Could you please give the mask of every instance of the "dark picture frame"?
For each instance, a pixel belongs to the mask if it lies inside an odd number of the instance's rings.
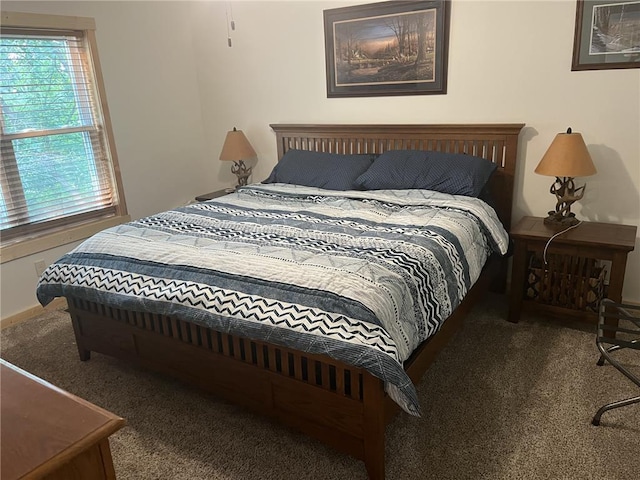
[[[615,69],[628,68],[640,68],[640,0],[613,1],[609,0],[577,0],[572,71],[585,70]]]
[[[324,10],[326,72],[328,97],[351,97],[442,94],[446,94],[449,27],[449,0],[434,0],[430,1],[392,1]]]

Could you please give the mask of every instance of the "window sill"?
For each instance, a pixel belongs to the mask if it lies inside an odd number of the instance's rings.
[[[0,247],[0,263],[3,263],[18,259],[33,254],[85,239],[94,234],[104,229],[130,221],[130,215],[123,216],[115,216],[85,223],[76,226],[66,227],[58,231],[53,232],[34,237],[16,240]]]

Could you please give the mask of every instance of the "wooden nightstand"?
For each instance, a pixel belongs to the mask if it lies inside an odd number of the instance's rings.
[[[196,201],[201,202],[221,197],[228,194],[233,192],[233,190],[229,191],[226,191],[229,189],[224,189],[212,192],[211,192],[194,197]]]
[[[554,238],[547,249],[547,265],[543,261],[543,253],[548,240],[562,229],[543,224],[543,218],[526,216],[510,232],[515,244],[512,272],[508,321],[518,322],[523,305],[557,316],[569,316],[592,322],[597,322],[597,304],[604,295],[617,303],[621,301],[628,252],[634,250],[637,226],[586,222]],[[604,286],[605,275],[598,261],[611,261],[608,288]]]

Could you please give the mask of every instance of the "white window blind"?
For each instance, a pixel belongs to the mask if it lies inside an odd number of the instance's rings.
[[[115,214],[118,203],[118,193],[93,72],[90,50],[83,31],[47,31],[40,29],[13,29],[3,27],[0,36],[0,184],[2,191],[0,198],[0,234],[3,241],[76,223]]]

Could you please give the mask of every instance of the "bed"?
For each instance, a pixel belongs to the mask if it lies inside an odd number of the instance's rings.
[[[420,189],[401,190],[373,189],[346,192],[284,183],[274,176],[268,184],[249,185],[226,197],[163,213],[100,233],[69,254],[75,263],[62,259],[45,270],[38,287],[38,297],[43,305],[56,296],[66,296],[81,361],[89,360],[92,351],[110,355],[181,379],[217,395],[271,417],[363,461],[370,479],[384,479],[384,429],[399,409],[419,415],[415,386],[437,354],[458,329],[465,314],[488,287],[503,288],[506,277],[505,240],[495,223],[509,230],[520,124],[432,125],[296,125],[274,124],[279,162],[274,172],[294,156],[323,154],[341,162],[358,156],[367,169],[383,158],[394,160],[399,154],[419,157],[424,151],[441,152],[457,159],[479,158],[491,161],[493,171],[488,180],[491,208],[483,201],[472,199],[471,206],[456,196]],[[451,240],[461,250],[487,251],[481,262],[466,260],[474,274],[459,272],[455,301],[425,291],[445,291],[445,285],[413,283],[403,269],[421,271],[420,278],[438,278],[433,269],[459,271],[454,264],[420,270],[407,252],[424,251],[422,242],[443,244],[442,252],[424,255],[440,259],[457,256],[448,243],[415,227],[412,219],[421,219],[433,210],[433,216],[458,215],[439,228],[473,218],[461,235],[470,241]],[[115,250],[135,249],[139,271],[126,271],[101,234],[120,241]],[[172,245],[172,272],[149,257],[159,237]],[[313,252],[339,249],[340,259],[322,259]],[[502,254],[489,256],[489,246],[472,247],[481,236]],[[443,309],[443,318],[432,324],[424,312]],[[414,228],[418,246],[407,245],[405,228]],[[363,271],[370,270],[383,289],[374,290]],[[403,245],[391,255],[377,241]],[[342,247],[330,242],[344,236],[357,243]],[[238,217],[250,217],[249,225],[239,234]],[[286,232],[274,230],[281,217],[287,217]],[[363,176],[369,182],[387,181],[386,175]],[[187,223],[199,233],[187,237],[181,229]],[[360,291],[367,300],[351,301],[350,291]],[[327,284],[322,291],[309,279],[318,277]],[[412,292],[422,300],[408,300],[403,285]],[[330,283],[321,272],[340,272]],[[478,221],[471,211],[479,210],[489,219]],[[321,236],[310,236],[321,218]],[[210,222],[215,222],[216,242],[211,241]],[[195,285],[211,285],[212,291],[193,290]],[[189,278],[178,277],[174,270],[188,271]],[[147,278],[164,277],[150,287]],[[365,230],[364,241],[352,231]],[[279,284],[287,284],[287,293],[279,291]],[[352,319],[370,316],[370,323]],[[367,265],[360,263],[365,256],[372,259]],[[401,259],[381,260],[387,254]],[[117,295],[108,290],[117,283]],[[104,260],[109,269],[98,268]],[[198,262],[188,258],[198,253]],[[268,205],[263,212],[256,204]]]

